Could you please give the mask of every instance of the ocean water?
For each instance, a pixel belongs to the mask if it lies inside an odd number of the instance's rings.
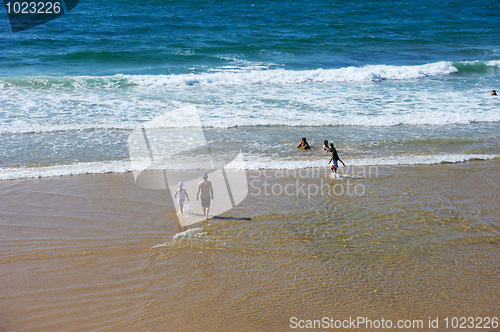
[[[325,138],[335,143],[341,156],[349,165],[426,164],[497,158],[499,149],[500,98],[490,96],[491,90],[499,88],[500,63],[499,44],[494,37],[500,12],[498,1],[422,1],[414,4],[397,1],[306,1],[298,3],[283,3],[272,1],[162,1],[131,3],[124,1],[83,1],[68,14],[41,26],[15,34],[11,32],[6,15],[0,15],[0,179],[130,171],[128,138],[132,130],[167,114],[156,127],[186,135],[193,121],[178,115],[181,107],[196,107],[209,147],[215,149],[231,143],[245,154],[245,169],[272,168],[297,168],[323,166],[328,157],[318,152],[305,154],[295,148],[303,135],[318,149]],[[179,150],[187,168],[196,168],[196,145]],[[162,168],[176,168],[166,163]]]

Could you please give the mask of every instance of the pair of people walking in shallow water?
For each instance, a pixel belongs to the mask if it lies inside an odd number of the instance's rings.
[[[208,179],[208,173],[203,173],[202,178],[203,180],[199,182],[196,195],[196,200],[201,199],[201,205],[203,209],[205,220],[208,220],[209,210],[211,202],[213,199],[213,190],[212,183]],[[184,216],[183,210],[185,199],[189,200],[187,192],[183,187],[183,183],[181,180],[178,185],[179,187],[174,195],[174,199],[178,196],[178,202],[180,210],[180,214]]]
[[[345,168],[345,164],[340,158],[333,143],[328,144],[328,140],[325,140],[324,143],[323,150],[329,153],[332,153],[332,156],[329,161],[328,164],[332,163],[331,170],[332,174],[337,174],[338,164],[339,160]],[[314,150],[308,143],[306,137],[303,137],[301,143],[296,147],[299,148],[306,149],[315,151]]]

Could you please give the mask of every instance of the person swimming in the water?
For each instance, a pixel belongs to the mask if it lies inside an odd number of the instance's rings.
[[[303,137],[302,140],[297,147],[298,148],[314,150],[315,149],[311,147],[307,141],[306,137]]]
[[[492,95],[496,96],[497,95],[496,90],[493,90],[491,94]]]

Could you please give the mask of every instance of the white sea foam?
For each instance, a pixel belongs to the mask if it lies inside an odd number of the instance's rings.
[[[0,125],[0,134],[15,134],[38,133],[45,133],[66,132],[75,131],[108,130],[132,130],[138,126],[141,122],[131,122],[111,124],[95,123],[83,123],[59,124],[45,124],[37,123],[33,124],[20,121],[14,121],[13,123]]]
[[[500,60],[494,60],[486,62],[487,65],[490,66],[494,66],[500,68]]]
[[[500,155],[474,154],[444,154],[440,155],[421,155],[398,157],[400,156],[393,156],[378,158],[355,159],[351,161],[354,166],[387,166],[410,165],[428,165],[444,163],[459,163],[474,160],[491,160],[500,157]]]
[[[7,180],[31,178],[38,178],[81,175],[86,174],[123,173],[141,169],[133,169],[129,161],[111,161],[109,162],[94,162],[41,167],[0,168],[0,180]],[[410,165],[427,165],[445,163],[455,163],[464,162],[472,160],[489,160],[500,157],[500,155],[482,154],[440,154],[438,155],[390,156],[378,158],[361,158],[345,160],[347,166],[387,166]],[[290,160],[262,158],[255,158],[256,157],[241,162],[233,162],[227,166],[227,169],[254,170],[265,169],[273,169],[277,170],[286,169],[324,168],[328,167],[324,158],[320,159]],[[166,164],[151,168],[149,170],[173,170],[177,171],[190,170],[204,170],[195,162],[183,162],[185,163]]]
[[[411,66],[369,65],[361,67],[350,67],[335,69],[326,69],[308,70],[300,71],[279,69],[269,70],[256,70],[235,72],[234,70],[211,73],[190,74],[178,75],[126,75],[120,76],[135,84],[142,86],[173,86],[212,85],[239,85],[262,84],[281,84],[322,83],[363,81],[398,80],[415,79],[449,74],[459,71],[451,62],[438,62],[428,64]]]
[[[189,239],[198,238],[202,238],[209,234],[202,229],[204,228],[192,228],[185,231],[178,233],[173,236],[174,241],[176,240]]]
[[[315,127],[320,126],[362,126],[433,125],[464,124],[479,122],[499,122],[498,102],[493,98],[488,99],[476,93],[457,94],[452,91],[422,91],[407,97],[404,91],[393,90],[389,87],[379,90],[373,86],[365,95],[359,96],[356,87],[333,90],[302,87],[298,89],[267,89],[260,87],[241,93],[224,88],[212,93],[206,93],[206,99],[192,102],[201,105],[201,119],[203,127],[224,128],[267,126]],[[40,100],[38,106],[23,101],[20,96],[6,101],[0,112],[5,115],[0,120],[0,134],[29,133],[42,133],[64,131],[93,130],[132,130],[142,123],[168,113],[179,105],[190,105],[190,102],[165,103],[161,100],[122,100],[113,102],[105,101],[105,95],[92,102],[81,102],[54,95],[50,100]],[[165,118],[162,122],[157,124],[157,128],[186,128],[194,126],[188,117],[181,122],[178,114],[175,118]],[[184,91],[179,91],[181,99]]]
[[[204,85],[242,85],[265,84],[295,84],[319,82],[323,83],[390,80],[407,80],[451,74],[459,71],[451,62],[444,61],[428,64],[408,66],[380,65],[368,65],[360,67],[353,66],[334,69],[301,70],[267,69],[272,65],[238,65],[213,69],[209,72],[173,75],[127,75],[119,74],[111,76],[71,76],[63,77],[41,76],[0,78],[0,85],[2,89],[20,87],[35,89],[55,89],[59,91],[106,90],[116,90],[134,86],[181,86]],[[498,66],[499,61],[490,61],[485,64],[492,66]],[[458,62],[464,64],[473,62]]]
[[[468,62],[437,62],[423,65],[409,66],[397,66],[379,65],[333,69],[303,70],[266,69],[226,70],[204,73],[180,75],[118,75],[106,77],[46,77],[0,78],[0,83],[4,86],[0,91],[0,134],[31,133],[109,129],[130,130],[145,122],[179,107],[192,104],[203,109],[201,120],[204,127],[227,128],[251,126],[375,126],[464,124],[476,122],[499,122],[498,100],[489,96],[483,86],[455,92],[454,87],[460,87],[461,83],[444,84],[441,79],[416,82],[416,78],[444,76],[456,72],[458,63],[468,67]],[[191,121],[171,118],[163,121],[159,127],[192,127]],[[500,61],[480,62],[480,67],[499,65]],[[372,84],[379,79],[391,81],[381,84]]]
[[[455,163],[464,162],[472,160],[489,160],[500,157],[500,155],[476,154],[438,154],[440,155],[396,156],[392,156],[376,158],[360,158],[345,160],[347,166],[387,166],[410,165],[428,165],[444,163]],[[250,160],[245,161],[245,164],[233,165],[236,168],[251,170],[266,169],[299,169],[319,167],[327,167],[325,159],[317,160],[309,160],[277,161],[261,159],[256,161]]]
[[[80,163],[65,165],[61,165],[38,167],[1,168],[0,169],[0,180],[8,180],[30,178],[39,178],[63,176],[67,176],[89,174],[120,173],[132,171],[132,169],[129,161],[110,161],[108,162],[96,162]]]
[[[136,86],[163,86],[224,85],[282,84],[325,83],[394,80],[409,80],[446,75],[458,72],[457,66],[464,65],[483,65],[495,67],[500,67],[500,60],[480,61],[461,61],[455,62],[443,61],[425,64],[400,66],[392,65],[367,65],[359,67],[354,66],[332,69],[299,70],[273,69],[277,65],[260,63],[250,65],[242,59],[231,66],[214,68],[207,72],[184,74],[158,75],[130,75],[118,74],[110,76],[68,76],[62,77],[42,76],[20,77],[0,77],[0,85],[1,89],[17,87],[56,89],[60,91],[103,90],[116,90]]]
[[[151,247],[151,249],[159,249],[167,247],[174,245],[178,241],[184,240],[199,239],[203,238],[209,234],[205,231],[204,231],[202,227],[198,227],[200,228],[192,228],[182,232],[178,233],[173,236],[173,241],[171,242],[167,242],[155,245],[156,246]]]

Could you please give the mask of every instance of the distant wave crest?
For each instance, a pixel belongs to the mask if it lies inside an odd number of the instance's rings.
[[[79,89],[83,88],[92,89],[98,88],[111,89],[125,88],[129,86],[182,86],[205,85],[239,85],[262,84],[290,84],[347,82],[364,81],[407,80],[446,75],[462,71],[467,72],[473,70],[485,70],[489,68],[500,68],[500,59],[490,61],[470,61],[452,62],[444,61],[420,65],[401,66],[385,65],[368,65],[360,67],[348,67],[333,69],[300,70],[270,69],[263,68],[248,70],[222,70],[215,72],[209,72],[193,74],[165,75],[125,75],[119,74],[111,76],[72,76],[60,77],[44,76],[22,77],[6,77],[0,78],[0,89],[16,86],[39,88],[70,88]]]

